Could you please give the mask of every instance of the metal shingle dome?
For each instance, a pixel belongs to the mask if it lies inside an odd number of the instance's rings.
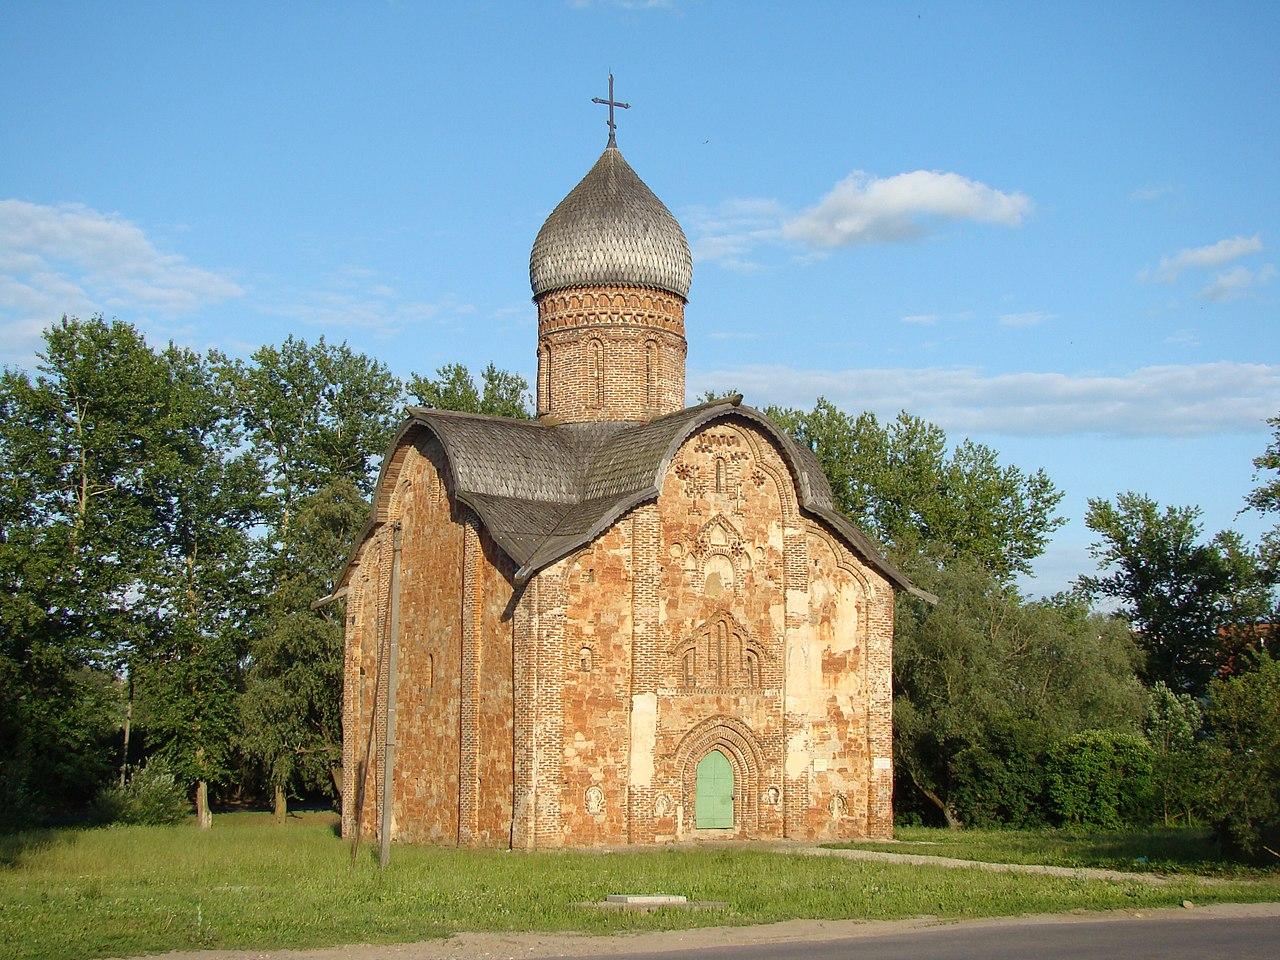
[[[685,234],[669,210],[636,174],[616,147],[610,144],[580,183],[558,204],[539,231],[530,256],[530,280],[534,298],[561,288],[590,285],[621,284],[658,288],[687,299],[692,277],[692,258]]]

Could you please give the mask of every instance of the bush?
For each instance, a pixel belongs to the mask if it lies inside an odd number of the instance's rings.
[[[25,783],[3,771],[0,771],[0,833],[14,833],[41,825],[44,820],[44,814],[37,800]]]
[[[112,786],[101,791],[94,802],[93,819],[102,824],[141,825],[162,825],[182,822],[189,814],[191,809],[185,790],[165,763],[157,759],[153,759],[145,765],[135,770],[124,786]]]
[[[1151,823],[1155,793],[1153,778],[1153,750],[1146,740],[1135,735],[1096,730],[1081,733],[1059,741],[1050,752],[1047,767],[1047,794],[1051,812],[1061,824],[1115,829],[1126,826],[1139,826]]]
[[[1045,826],[1045,755],[1047,747],[1043,733],[1032,724],[1006,724],[989,731],[983,742],[962,749],[952,758],[950,792],[958,819],[967,826],[981,828],[1004,826],[1019,828],[1032,828]]]
[[[1280,661],[1264,654],[1259,657],[1255,669],[1241,675],[1211,682],[1207,712],[1211,733],[1211,781],[1216,802],[1215,829],[1221,839],[1240,854],[1269,862],[1280,860]]]

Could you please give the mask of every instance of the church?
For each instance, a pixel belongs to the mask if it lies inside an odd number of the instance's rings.
[[[368,522],[338,584],[346,603],[343,715],[343,835],[377,837],[385,804],[396,841],[528,849],[730,840],[830,840],[890,836],[892,824],[891,652],[895,593],[915,588],[837,508],[816,457],[738,395],[687,407],[685,313],[694,265],[682,227],[616,148],[610,95],[609,144],[591,169],[550,214],[534,241],[528,269],[537,317],[536,419],[522,420],[411,407],[384,460]]]

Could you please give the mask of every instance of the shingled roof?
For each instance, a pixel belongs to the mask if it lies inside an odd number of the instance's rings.
[[[384,520],[391,492],[385,478],[409,434],[423,429],[436,437],[444,449],[452,494],[476,513],[497,544],[517,563],[516,583],[523,583],[542,569],[598,536],[631,508],[657,496],[669,463],[687,437],[712,420],[731,417],[751,421],[777,442],[796,481],[801,507],[833,530],[870,565],[898,587],[932,602],[937,599],[915,587],[852,522],[837,511],[830,487],[813,451],[794,441],[761,412],[741,404],[741,395],[691,407],[642,423],[606,422],[563,424],[540,420],[524,420],[414,407],[390,446],[378,483],[373,514],[356,547]],[[343,581],[356,554],[353,549]]]
[[[692,278],[692,258],[685,234],[673,215],[630,166],[615,145],[609,145],[583,180],[554,208],[537,235],[530,257],[530,283],[535,298],[557,289],[596,284],[624,284],[659,288],[687,299]]]

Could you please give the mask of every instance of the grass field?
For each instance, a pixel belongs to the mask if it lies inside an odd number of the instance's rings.
[[[190,826],[57,831],[0,838],[0,956],[49,959],[139,954],[180,948],[312,946],[356,942],[400,942],[444,936],[457,931],[560,930],[609,931],[766,922],[794,918],[892,919],[926,915],[961,918],[1063,910],[1148,907],[1181,902],[1280,900],[1280,877],[1244,878],[1206,887],[1190,877],[1166,887],[852,862],[738,849],[690,849],[616,853],[520,853],[396,847],[390,871],[381,875],[369,847],[352,866],[348,846],[334,835],[332,815],[307,814],[277,828],[266,814],[233,814],[216,817],[214,829],[204,834]],[[596,911],[576,905],[615,892],[665,892],[727,903],[723,910],[639,914]]]
[[[1140,872],[1183,873],[1271,880],[1280,884],[1280,866],[1261,868],[1225,860],[1207,830],[1159,829],[1118,833],[1063,830],[954,830],[908,827],[895,829],[896,843],[860,842],[833,846],[939,856],[1000,863],[1043,864],[1078,867],[1097,867]]]

